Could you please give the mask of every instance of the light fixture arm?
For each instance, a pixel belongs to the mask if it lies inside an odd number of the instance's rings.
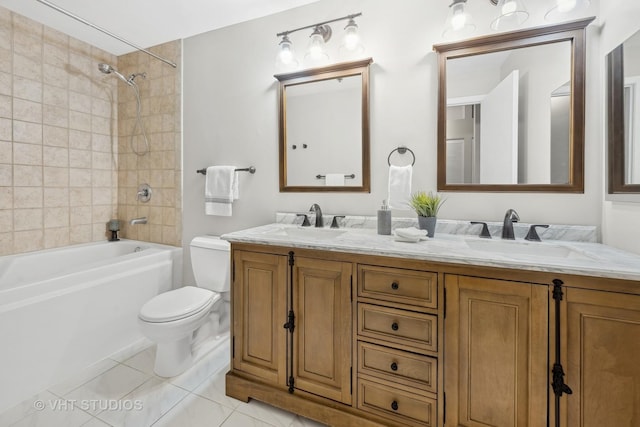
[[[358,17],[362,15],[362,13],[357,13],[338,18],[321,22],[314,24],[294,29],[281,32],[275,35],[278,37],[285,36],[292,33],[306,29],[312,28],[316,28],[322,26],[326,24],[332,23],[344,20],[352,19]]]

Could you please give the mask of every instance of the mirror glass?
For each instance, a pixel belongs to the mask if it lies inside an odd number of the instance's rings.
[[[584,136],[584,28],[592,19],[570,23],[505,33],[448,44],[433,46],[439,55],[440,72],[438,136],[438,191],[583,191],[582,161]]]
[[[276,76],[280,81],[280,191],[369,191],[368,74],[370,59],[351,63],[337,64],[333,66],[280,75]]]
[[[562,42],[452,59],[447,62],[447,151],[447,184],[569,184],[569,176],[571,65],[571,42]]]
[[[608,75],[608,116],[609,172],[608,176],[609,184],[609,193],[640,193],[640,31],[630,37],[615,49],[607,55]]]

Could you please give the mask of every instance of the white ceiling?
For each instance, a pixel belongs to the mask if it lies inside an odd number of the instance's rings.
[[[47,0],[50,2],[138,46],[146,48],[166,42],[183,38],[301,6],[319,0]],[[122,55],[135,49],[34,0],[0,0],[0,5],[6,8],[116,55]]]

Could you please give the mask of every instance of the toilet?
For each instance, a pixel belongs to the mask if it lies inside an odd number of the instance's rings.
[[[201,342],[200,329],[206,329],[206,334],[215,339],[226,322],[228,326],[230,278],[229,280],[230,244],[216,236],[197,236],[190,242],[191,263],[197,286],[186,286],[157,295],[143,305],[138,316],[141,332],[148,338],[157,344],[154,372],[158,375],[164,377],[176,376],[188,369],[194,362],[194,346],[196,335]]]

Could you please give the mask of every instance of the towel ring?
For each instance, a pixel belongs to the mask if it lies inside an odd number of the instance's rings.
[[[411,164],[411,166],[415,166],[415,159],[416,161],[415,155],[413,151],[407,147],[403,146],[399,146],[390,152],[388,158],[388,165],[391,166],[391,164],[390,159],[393,153],[397,151],[400,154],[404,154],[408,151],[410,152],[413,158],[413,160]]]

